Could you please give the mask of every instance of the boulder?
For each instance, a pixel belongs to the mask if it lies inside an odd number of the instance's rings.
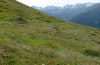
[[[22,21],[24,19],[20,16],[14,16],[14,19],[18,21]]]

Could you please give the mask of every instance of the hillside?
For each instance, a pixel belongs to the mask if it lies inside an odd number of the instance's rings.
[[[79,14],[72,18],[71,21],[84,25],[90,26],[98,28],[100,28],[100,3],[96,3],[98,4],[95,4],[92,6],[86,9],[86,11]]]
[[[66,22],[61,20],[47,15],[36,10],[25,5],[14,0],[0,0],[0,65],[100,65],[100,29],[97,29],[83,26],[75,24],[70,22]]]

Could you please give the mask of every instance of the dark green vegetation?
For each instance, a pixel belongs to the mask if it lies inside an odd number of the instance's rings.
[[[81,24],[94,27],[100,28],[100,3],[96,3],[98,4],[95,4],[92,6],[86,9],[86,11],[79,14],[71,19],[71,21]]]
[[[27,6],[13,0],[0,0],[0,65],[100,65],[100,30],[98,29],[86,27],[75,24],[69,22],[65,22],[61,20],[57,19],[53,17],[48,16],[33,9]],[[16,17],[19,16],[23,18],[20,20],[13,18]]]

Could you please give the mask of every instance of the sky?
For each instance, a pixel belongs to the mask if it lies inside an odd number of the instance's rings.
[[[58,6],[62,7],[67,4],[71,4],[82,3],[92,2],[93,3],[100,3],[100,0],[16,0],[23,3],[29,6],[33,6],[31,5],[40,7],[53,6]]]

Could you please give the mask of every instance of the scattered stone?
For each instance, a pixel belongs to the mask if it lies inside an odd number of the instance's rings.
[[[24,24],[29,22],[27,20],[20,16],[13,16],[14,20],[18,21],[16,22],[21,24],[25,23]]]
[[[43,64],[41,65],[46,65],[44,64]]]
[[[18,21],[22,21],[24,19],[20,16],[14,16],[14,19]]]

